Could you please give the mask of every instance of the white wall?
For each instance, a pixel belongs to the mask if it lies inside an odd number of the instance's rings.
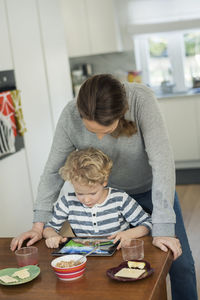
[[[61,22],[58,0],[0,0],[0,17],[2,26],[0,28],[0,39],[5,41],[1,46],[3,49],[0,54],[0,70],[14,69],[16,78],[17,86],[21,91],[23,112],[28,131],[25,135],[25,148],[19,152],[0,161],[0,195],[1,203],[0,236],[13,236],[28,229],[31,225],[32,221],[32,205],[36,196],[39,179],[49,152],[56,123],[62,109],[67,102],[72,99],[71,83],[67,53],[63,30],[63,26]]]

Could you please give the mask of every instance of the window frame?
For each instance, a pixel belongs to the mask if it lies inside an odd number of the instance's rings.
[[[168,42],[168,55],[172,68],[172,74],[174,86],[173,92],[184,92],[188,90],[185,80],[185,74],[184,70],[185,62],[185,56],[184,33],[190,33],[196,31],[200,32],[200,29],[190,29],[188,30],[175,31],[165,32],[157,32],[146,34],[133,35],[132,37],[134,46],[135,59],[136,69],[142,71],[142,79],[145,84],[150,85],[150,73],[149,66],[150,54],[148,41],[149,37],[157,35],[161,35],[161,36],[166,38]],[[156,88],[153,85],[152,88]]]

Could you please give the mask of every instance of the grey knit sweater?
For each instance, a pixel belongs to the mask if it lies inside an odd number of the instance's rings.
[[[112,172],[109,181],[109,186],[123,190],[130,194],[135,194],[144,192],[152,189],[153,212],[152,217],[153,227],[152,236],[174,236],[174,227],[176,221],[173,206],[175,187],[175,174],[173,157],[171,148],[169,143],[167,131],[160,112],[157,101],[152,91],[144,85],[132,83],[124,83],[129,104],[129,110],[125,116],[126,119],[135,121],[137,126],[138,132],[131,137],[124,137],[114,138],[110,135],[105,135],[100,141],[97,137],[96,134],[88,131],[84,126],[76,106],[76,100],[73,100],[67,104],[62,113],[58,122],[51,150],[42,176],[41,177],[36,201],[34,205],[34,222],[47,222],[52,216],[52,206],[57,199],[60,191],[63,185],[63,181],[58,173],[59,168],[64,164],[69,153],[76,149],[81,149],[92,146],[100,149],[108,155],[114,161]]]

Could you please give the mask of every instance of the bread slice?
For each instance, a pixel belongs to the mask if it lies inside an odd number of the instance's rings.
[[[30,277],[30,272],[29,274],[28,269],[23,269],[19,271],[16,271],[16,272],[12,274],[12,276],[17,277],[21,278],[19,279],[24,279]]]
[[[15,280],[17,279],[10,277],[12,276],[5,275],[3,276],[1,276],[0,279],[2,281],[5,283],[19,282],[17,281],[19,280]]]
[[[133,268],[144,269],[145,265],[145,263],[143,262],[129,261],[128,262],[128,266],[129,268]]]
[[[118,277],[132,278],[136,279],[140,277],[144,272],[145,274],[145,270],[133,269],[127,268],[123,268],[114,275]]]

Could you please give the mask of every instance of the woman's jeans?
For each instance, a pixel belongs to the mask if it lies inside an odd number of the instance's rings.
[[[187,236],[184,225],[180,206],[177,194],[175,192],[174,205],[174,210],[176,214],[176,218],[175,233],[181,244],[183,253],[180,257],[173,262],[169,273],[170,275],[171,286],[172,294],[172,300],[197,300],[198,298],[197,294],[195,270],[194,263],[192,255],[188,241]],[[142,194],[130,195],[132,197],[142,206],[145,211],[151,214],[153,209],[151,195],[151,190]]]

